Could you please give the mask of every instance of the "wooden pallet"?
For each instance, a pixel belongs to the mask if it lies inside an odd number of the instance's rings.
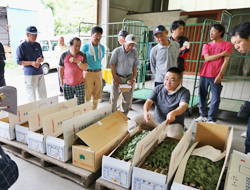
[[[58,176],[69,179],[84,187],[88,187],[93,183],[94,183],[96,179],[101,176],[101,169],[100,169],[95,173],[86,170],[72,165],[72,160],[70,160],[65,163],[55,159],[43,154],[37,152],[33,150],[29,149],[27,145],[16,141],[10,141],[0,137],[0,141],[2,148],[6,151],[10,152],[16,156],[17,156],[25,160],[43,168],[58,175]]]
[[[98,190],[104,190],[108,189],[115,190],[129,190],[125,188],[117,185],[108,181],[107,181],[103,179],[101,178],[103,177],[99,177],[97,181],[96,179],[95,189]]]

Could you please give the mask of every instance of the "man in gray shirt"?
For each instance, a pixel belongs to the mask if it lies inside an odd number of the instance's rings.
[[[172,67],[177,67],[177,61],[179,56],[179,52],[180,46],[178,42],[170,41],[168,39],[167,34],[168,36],[168,32],[166,29],[163,25],[158,25],[153,31],[154,38],[155,38],[158,43],[155,47],[153,47],[150,53],[150,64],[152,73],[155,75],[155,86],[160,85],[158,84],[163,84],[164,78],[165,75],[168,69]]]
[[[111,98],[110,98],[112,106],[112,112],[115,112],[117,107],[117,100],[121,92],[120,88],[120,84],[128,84],[132,86],[133,87],[133,86],[136,81],[137,69],[138,64],[139,66],[139,60],[137,50],[133,49],[136,43],[136,36],[132,34],[128,34],[125,39],[126,43],[125,44],[113,50],[110,62],[111,66],[111,70],[113,77],[112,81],[113,80],[111,92]],[[125,115],[127,115],[129,111],[129,105],[131,100],[131,96],[133,96],[133,91],[134,91],[132,87],[131,90],[123,93],[124,101],[122,104],[123,110]]]
[[[150,96],[145,103],[143,107],[143,115],[135,117],[133,120],[144,129],[151,130],[166,120],[168,125],[167,136],[175,138],[181,138],[183,135],[184,119],[184,115],[189,103],[190,97],[190,92],[185,87],[181,86],[181,71],[175,67],[171,67],[167,72],[164,78],[164,84],[155,87]],[[155,109],[154,116],[151,116],[148,112],[153,104],[155,104]]]

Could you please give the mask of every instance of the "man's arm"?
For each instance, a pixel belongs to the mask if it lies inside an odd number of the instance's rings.
[[[150,65],[151,71],[154,75],[156,72],[156,62],[154,53],[153,50],[154,52],[153,48],[150,53]]]
[[[130,81],[130,85],[134,85],[132,84],[136,81],[137,71],[137,66],[134,65],[133,67],[133,71],[132,76],[133,74],[133,79],[127,80]],[[135,79],[135,80],[134,81],[134,79]]]
[[[231,54],[227,52],[224,52],[220,53],[216,55],[212,55],[206,54],[204,55],[205,61],[209,61],[207,62],[212,61],[213,61],[218,59],[224,56],[225,57],[227,57],[231,55]]]
[[[167,123],[168,124],[173,122],[174,120],[175,122],[175,117],[182,114],[187,110],[188,104],[185,102],[180,102],[178,107],[174,110],[168,113],[166,119],[168,120]]]
[[[59,66],[59,70],[60,84],[60,85],[63,90],[63,78],[64,73],[63,69],[64,71],[64,66],[59,65],[61,66]]]
[[[148,112],[153,104],[155,102],[149,99],[148,98],[144,104],[143,108],[144,120],[147,122],[151,120],[151,117],[149,113]]]
[[[120,84],[116,77],[116,66],[117,65],[113,64],[111,66],[111,72],[116,86],[120,86],[118,85]]]
[[[216,77],[214,81],[214,84],[217,84],[221,82],[222,75],[223,75],[225,71],[229,61],[230,57],[231,56],[226,56],[228,57],[224,57],[224,61],[220,71],[218,75]]]

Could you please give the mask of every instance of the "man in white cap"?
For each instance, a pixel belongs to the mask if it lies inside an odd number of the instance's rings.
[[[41,64],[42,63],[44,58],[42,52],[42,50],[40,44],[36,42],[37,36],[37,28],[34,26],[30,26],[26,29],[26,33],[27,37],[25,41],[19,45],[16,52],[17,56],[17,63],[24,66],[24,75],[26,90],[28,94],[28,102],[32,102],[36,101],[36,90],[38,91],[39,99],[43,99],[47,98],[47,95],[45,83],[44,76]]]
[[[139,60],[137,50],[133,49],[136,43],[136,36],[132,34],[128,34],[125,39],[126,43],[119,47],[113,50],[110,62],[111,66],[111,70],[113,77],[112,81],[113,80],[111,92],[111,98],[110,98],[112,106],[112,112],[115,112],[117,108],[117,100],[121,92],[120,85],[123,84],[128,84],[132,86],[133,87],[133,86],[136,81],[137,69],[138,64],[139,66]],[[123,93],[124,101],[122,104],[123,108],[124,114],[127,115],[129,111],[129,106],[131,98],[133,95],[134,88],[130,88],[132,89],[131,90]]]

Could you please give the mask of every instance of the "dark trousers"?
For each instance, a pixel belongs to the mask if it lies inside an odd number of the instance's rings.
[[[247,135],[247,137],[245,141],[245,151],[246,155],[248,153],[250,153],[250,116],[248,119]]]
[[[222,90],[222,86],[221,83],[217,84],[214,84],[214,82],[215,78],[204,77],[202,76],[200,77],[199,86],[199,111],[201,116],[204,117],[208,117],[208,121],[211,121],[216,122],[217,120],[219,109],[220,99],[220,95]],[[207,102],[208,88],[210,85],[212,96],[211,101],[211,105],[209,111],[207,109]]]
[[[59,70],[59,66],[57,69],[58,73],[58,77],[59,83],[60,92],[63,93],[63,90],[60,85],[60,81]]]

